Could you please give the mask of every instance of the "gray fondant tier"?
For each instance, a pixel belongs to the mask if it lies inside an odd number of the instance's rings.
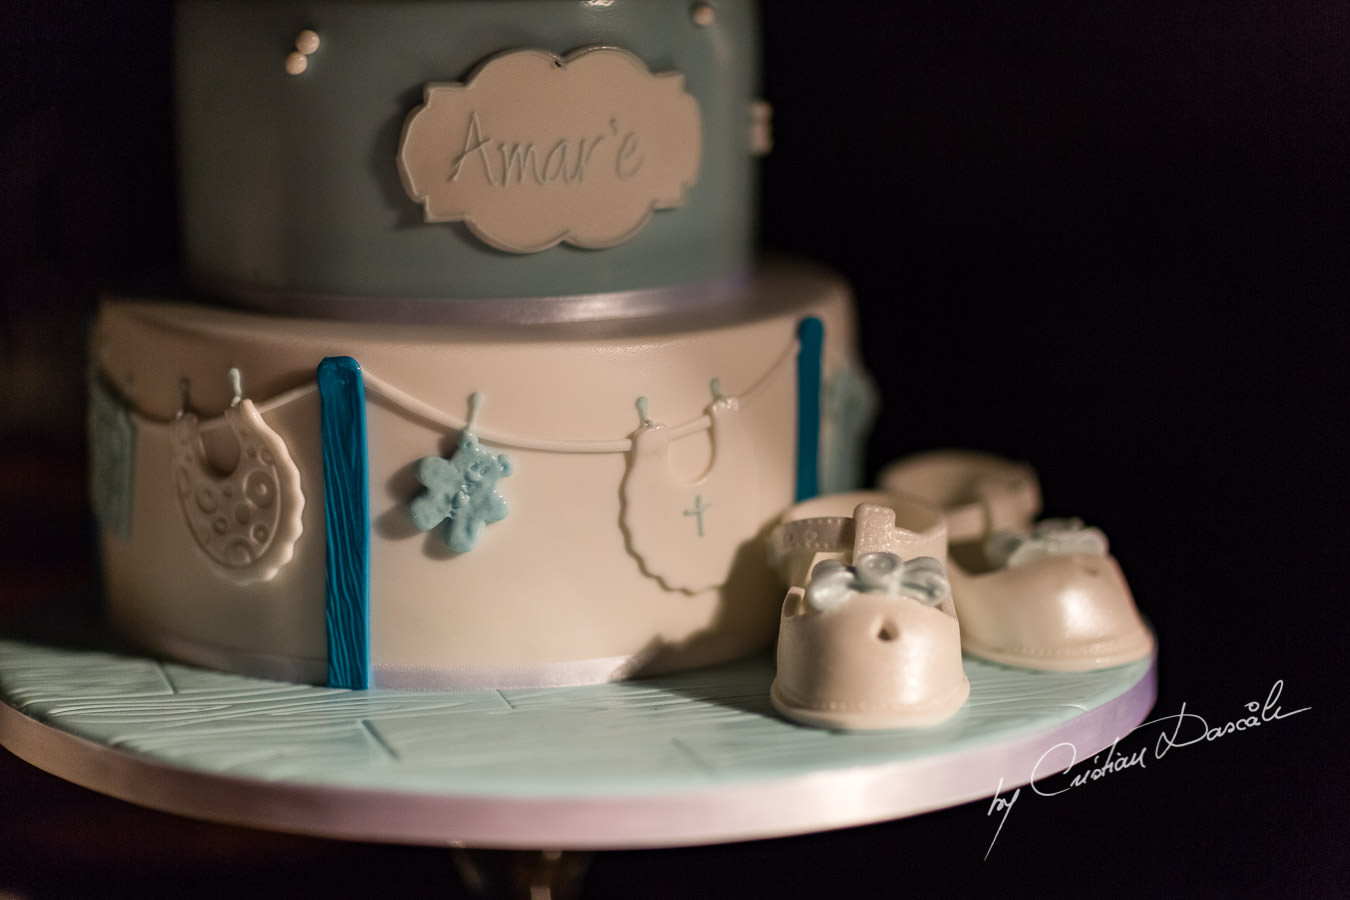
[[[319,310],[379,298],[423,300],[568,297],[618,294],[618,301],[591,305],[603,317],[624,313],[623,293],[687,287],[695,301],[704,287],[745,272],[749,261],[755,176],[752,127],[759,64],[755,8],[751,0],[722,0],[706,10],[685,0],[552,0],[433,2],[242,2],[238,0],[184,0],[179,11],[176,52],[183,231],[188,274],[201,288],[259,308]],[[694,181],[652,199],[650,217],[607,242],[593,238],[512,252],[471,229],[472,220],[430,221],[399,165],[405,122],[426,101],[428,85],[469,85],[491,59],[527,48],[557,57],[560,70],[594,47],[616,47],[641,63],[634,83],[670,77],[665,94],[692,97],[697,106],[697,167]],[[640,164],[654,165],[688,134],[637,134],[616,110],[643,110],[646,94],[634,101],[603,77],[569,90],[554,124],[514,115],[555,88],[542,76],[489,97],[478,87],[441,141],[446,180],[478,178],[499,186],[503,197],[530,191],[546,206],[569,191],[600,190],[602,175],[630,177]]]

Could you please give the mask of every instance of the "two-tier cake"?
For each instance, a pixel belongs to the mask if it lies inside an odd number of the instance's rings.
[[[755,158],[769,147],[767,106],[757,97],[757,20],[750,0],[495,0],[274,2],[183,0],[176,26],[182,227],[189,289],[164,297],[107,299],[94,333],[93,471],[111,616],[119,629],[157,654],[241,673],[351,687],[492,687],[587,683],[732,659],[768,646],[776,632],[780,599],[761,542],[778,513],[796,499],[851,486],[869,396],[856,356],[848,289],[833,276],[795,264],[754,265]]]

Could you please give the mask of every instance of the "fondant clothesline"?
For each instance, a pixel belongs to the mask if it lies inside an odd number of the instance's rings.
[[[633,449],[633,440],[629,438],[610,440],[543,440],[512,435],[476,425],[475,429],[480,440],[507,449],[547,452],[588,454],[627,453]],[[381,397],[396,411],[449,431],[462,431],[468,424],[468,419],[455,417],[397,387],[363,368],[362,373],[367,391]],[[739,397],[741,405],[749,405],[791,367],[800,349],[800,341],[795,340],[763,376]],[[260,414],[270,414],[317,392],[317,383],[310,381],[255,405]],[[709,429],[712,423],[711,415],[705,414],[671,429],[671,440]],[[129,413],[139,421],[152,426],[169,427],[175,419],[159,419],[130,408]],[[199,431],[207,432],[226,426],[226,418],[222,415],[200,421]],[[242,398],[242,392],[237,391],[236,402]]]

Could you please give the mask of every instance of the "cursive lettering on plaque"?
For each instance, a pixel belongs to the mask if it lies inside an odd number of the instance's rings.
[[[625,181],[635,177],[643,165],[644,158],[638,155],[638,142],[636,134],[630,131],[623,135],[615,162],[615,173],[618,178]],[[616,123],[610,122],[617,135],[618,131]]]
[[[464,130],[463,150],[452,160],[447,182],[459,181],[462,176],[469,178],[477,177],[492,187],[522,186],[531,183],[541,185],[584,183],[597,150],[607,137],[604,133],[593,137],[557,138],[544,153],[534,141],[498,141],[487,135],[477,110],[471,112]],[[637,175],[644,160],[638,155],[639,139],[633,131],[620,132],[617,122],[611,120],[614,135],[621,135],[612,168],[616,179],[627,180]],[[597,167],[601,172],[609,167]]]
[[[423,104],[408,114],[400,142],[398,164],[406,193],[423,207],[425,222],[464,222],[474,235],[498,249],[518,253],[541,252],[561,242],[596,249],[616,246],[638,233],[656,210],[678,208],[698,178],[702,141],[699,107],[678,72],[653,74],[637,56],[613,47],[592,47],[562,57],[536,50],[511,51],[489,59],[464,83],[426,85]]]

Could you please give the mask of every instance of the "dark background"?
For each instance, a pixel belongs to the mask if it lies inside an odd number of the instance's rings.
[[[1347,583],[1345,566],[1350,222],[1350,9],[1338,2],[911,2],[766,2],[766,95],[775,105],[776,150],[764,165],[764,243],[835,267],[857,287],[865,355],[886,400],[868,455],[872,469],[909,451],[944,445],[978,447],[1035,463],[1050,514],[1079,515],[1103,527],[1161,641],[1158,716],[1188,709],[1219,725],[1284,681],[1283,707],[1308,713],[1183,751],[1057,798],[1023,796],[985,862],[997,822],[982,802],[894,823],[813,836],[708,848],[602,854],[592,862],[585,897],[1043,895],[1345,896],[1350,890],[1344,709]],[[175,262],[167,1],[19,3],[0,9],[0,404],[1,614],[85,587],[92,569],[68,535],[83,526],[82,389],[84,333],[98,290],[172,270]],[[334,843],[206,825],[138,809],[68,785],[3,753],[0,757],[0,896],[284,896],[320,882],[330,896],[459,896],[446,850]]]

